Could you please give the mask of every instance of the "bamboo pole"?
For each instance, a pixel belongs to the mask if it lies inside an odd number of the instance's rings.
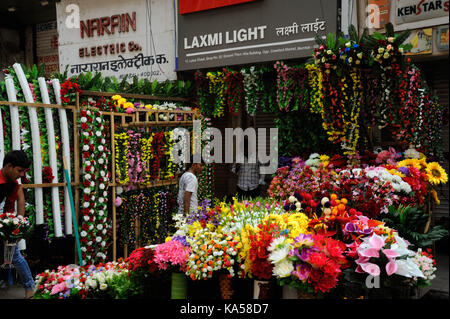
[[[26,189],[33,188],[42,188],[55,187],[59,187],[66,186],[66,183],[64,182],[60,182],[62,183],[52,183],[34,184],[22,184],[22,188]],[[71,186],[79,186],[79,183],[71,182]]]
[[[47,108],[64,109],[68,109],[73,110],[77,107],[66,105],[68,106],[64,106],[56,104],[35,103],[19,102],[18,102],[0,101],[0,105],[10,106],[25,107],[32,107],[39,108],[37,107]]]
[[[111,151],[111,173],[113,184],[116,180],[115,161],[115,143],[114,145],[115,137],[115,118],[112,113],[110,116],[110,129]],[[113,260],[116,261],[117,257],[117,245],[116,222],[116,208],[115,204],[116,194],[116,187],[115,184],[112,188],[112,211],[113,233]]]
[[[78,113],[80,108],[79,103],[79,94],[77,91],[76,96],[76,107],[73,111],[73,120],[74,144],[74,177],[76,185],[80,185],[80,160],[79,143],[78,124]],[[79,217],[80,188],[76,186],[75,191],[75,208],[77,220]]]
[[[121,97],[126,98],[138,99],[149,100],[154,100],[173,101],[188,102],[192,102],[192,100],[188,98],[174,97],[165,97],[148,95],[136,94],[129,94],[123,93],[125,94],[120,94]],[[82,95],[89,96],[106,96],[110,97],[116,95],[117,93],[106,92],[88,91],[84,91],[83,90]]]

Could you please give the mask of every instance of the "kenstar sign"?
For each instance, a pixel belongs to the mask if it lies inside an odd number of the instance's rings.
[[[399,24],[420,21],[443,17],[447,16],[448,18],[449,12],[450,0],[396,0],[396,10],[395,23]]]
[[[179,13],[184,14],[208,10],[216,8],[229,6],[239,4],[255,1],[257,0],[180,0],[179,5]]]

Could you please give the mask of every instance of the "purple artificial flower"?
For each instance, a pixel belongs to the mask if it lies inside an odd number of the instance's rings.
[[[406,167],[402,167],[404,166],[400,167],[399,166],[398,171],[399,171],[403,174],[407,176],[409,176],[409,169]]]
[[[303,281],[307,279],[311,270],[311,266],[309,264],[303,263],[299,265],[297,265],[296,270],[291,273],[293,275]]]
[[[179,242],[185,247],[189,247],[189,245],[186,240],[186,237],[184,236],[176,236],[171,239],[174,240],[175,240]]]

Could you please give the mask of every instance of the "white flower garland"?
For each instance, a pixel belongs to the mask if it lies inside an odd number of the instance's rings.
[[[81,110],[80,115],[82,150],[82,198],[81,205],[83,218],[80,232],[83,260],[88,264],[105,261],[107,256],[107,234],[110,227],[107,216],[108,190],[109,175],[107,170],[108,160],[108,151],[106,146],[104,121],[99,111],[85,110]],[[96,134],[100,131],[100,135]]]

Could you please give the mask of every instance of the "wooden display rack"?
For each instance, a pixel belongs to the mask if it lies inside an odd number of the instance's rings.
[[[111,157],[111,181],[108,186],[111,187],[112,201],[113,254],[113,260],[117,261],[117,238],[116,227],[117,223],[116,208],[114,204],[116,197],[116,188],[120,186],[128,186],[132,184],[121,184],[116,182],[115,155],[115,148],[114,137],[116,132],[116,128],[140,127],[144,127],[146,132],[150,132],[153,127],[188,126],[193,126],[193,121],[201,119],[202,115],[197,111],[183,111],[179,110],[175,111],[163,110],[136,110],[133,114],[100,111],[109,125]],[[150,100],[165,101],[184,102],[192,106],[192,100],[178,97],[160,97],[148,95],[130,94],[120,94],[121,97],[129,99]],[[140,183],[135,185],[138,189],[174,185],[178,184],[178,177],[171,180],[156,180],[149,183]],[[86,96],[111,97],[119,93],[84,91],[80,95]],[[140,222],[138,217],[135,224],[136,246],[140,246]],[[174,114],[174,120],[165,121],[160,119],[161,114],[168,115]],[[128,246],[124,244],[124,257],[128,257]],[[77,108],[79,108],[79,95],[77,92]],[[178,116],[182,116],[182,121],[177,121]],[[79,199],[79,188],[76,192]],[[189,121],[187,116],[191,116]]]

